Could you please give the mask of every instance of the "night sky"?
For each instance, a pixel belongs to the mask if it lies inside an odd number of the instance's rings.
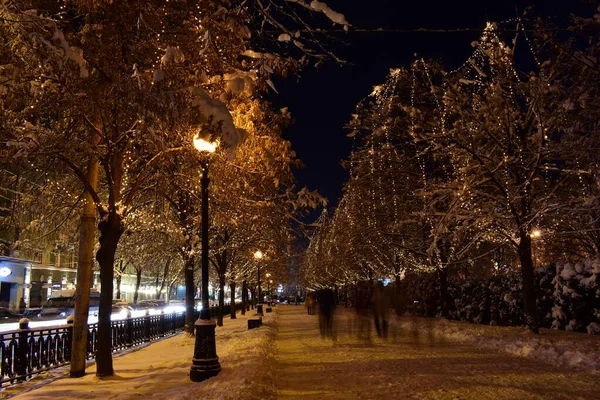
[[[352,149],[352,140],[346,136],[348,132],[344,128],[354,110],[357,103],[371,92],[373,86],[383,83],[390,69],[410,65],[415,53],[420,57],[438,59],[448,68],[455,68],[464,62],[472,52],[471,41],[479,39],[479,32],[443,33],[426,33],[422,32],[400,33],[375,32],[369,33],[351,33],[335,35],[348,45],[337,45],[332,48],[337,55],[348,62],[342,66],[331,62],[302,70],[300,79],[294,76],[275,81],[279,93],[272,99],[278,107],[288,106],[295,123],[284,132],[284,138],[291,141],[299,159],[304,162],[305,168],[295,171],[300,186],[306,186],[312,190],[316,190],[329,199],[331,205],[337,205],[343,184],[347,178],[347,173],[339,163],[348,157]],[[554,17],[564,27],[569,11],[590,17],[594,7],[584,0],[516,1],[505,0],[491,1],[417,1],[410,3],[399,0],[325,0],[332,9],[344,14],[349,23],[358,28],[369,29],[446,29],[469,28],[483,30],[486,21],[504,21],[519,15],[530,5],[535,7],[535,14]]]

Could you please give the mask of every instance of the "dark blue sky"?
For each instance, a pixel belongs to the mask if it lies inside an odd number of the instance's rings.
[[[274,100],[277,106],[288,106],[295,123],[285,131],[284,137],[292,142],[293,148],[306,167],[295,172],[300,185],[317,190],[335,204],[341,195],[342,186],[348,175],[339,163],[350,154],[352,143],[343,127],[349,121],[357,103],[371,92],[373,86],[383,83],[390,69],[411,64],[415,54],[421,57],[441,60],[449,68],[458,67],[472,52],[471,41],[479,39],[479,33],[423,33],[389,33],[385,32],[351,33],[338,35],[349,45],[334,47],[336,54],[349,62],[342,66],[330,62],[322,65],[317,69],[310,67],[301,72],[300,80],[293,76],[275,81],[279,93]],[[563,22],[570,11],[580,12],[594,9],[586,0],[506,1],[424,1],[409,3],[399,0],[325,0],[327,4],[336,11],[343,13],[354,27],[368,29],[447,29],[466,28],[483,29],[487,21],[503,21],[521,14],[528,5],[534,5],[536,15],[559,17]]]

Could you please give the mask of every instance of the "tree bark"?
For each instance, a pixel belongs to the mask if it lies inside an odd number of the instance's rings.
[[[242,282],[242,307],[241,314],[244,315],[246,314],[248,300],[247,289],[247,282],[245,278]]]
[[[533,333],[539,333],[537,314],[536,294],[533,269],[532,246],[531,248],[532,240],[528,232],[522,229],[519,234],[520,240],[518,247],[518,251],[521,267],[523,286],[522,286],[524,306],[524,315],[526,328]]]
[[[121,289],[122,275],[118,273],[115,279],[116,281],[116,290],[115,299],[121,299]]]
[[[93,256],[95,240],[96,208],[90,192],[85,192],[83,211],[81,216],[77,274],[76,283],[76,292],[71,351],[70,377],[84,377],[87,355],[87,345],[90,290],[92,285],[93,267]],[[91,159],[88,164],[87,177],[91,186],[95,190],[97,186],[99,164],[96,159]],[[93,134],[91,138],[92,144],[97,141]]]
[[[223,322],[224,298],[225,278],[224,274],[219,274],[219,289],[220,287],[219,296],[219,305],[218,310],[217,325],[219,326],[223,326]]]
[[[101,286],[100,301],[98,321],[98,331],[96,360],[97,370],[96,374],[98,377],[113,376],[114,372],[112,360],[112,342],[111,321],[112,299],[113,293],[114,263],[115,255],[119,239],[123,232],[122,218],[117,212],[113,211],[105,215],[98,225],[100,232],[100,247],[96,255],[96,259],[100,266],[100,274]]]
[[[236,285],[234,280],[231,280],[230,285],[230,290],[231,294],[230,295],[231,302],[230,311],[230,315],[231,319],[236,319],[235,297],[235,291]]]
[[[253,309],[254,309],[256,302],[256,290],[254,287],[250,287],[250,291],[251,299],[249,303],[252,310]]]
[[[138,299],[139,295],[139,289],[141,285],[141,279],[142,273],[141,269],[137,268],[136,269],[136,281],[135,285],[134,296],[133,300],[134,304],[137,304]]]
[[[169,267],[171,263],[171,258],[169,257],[166,261],[163,272],[162,279],[159,290],[158,291],[158,298],[160,298],[160,295],[163,291],[167,283],[168,277]],[[165,301],[166,299],[167,303],[170,298],[170,293],[167,290]]]

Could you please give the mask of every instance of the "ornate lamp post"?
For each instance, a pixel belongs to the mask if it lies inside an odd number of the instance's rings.
[[[201,271],[202,275],[201,288],[201,294],[202,306],[199,319],[195,323],[195,343],[194,352],[190,374],[190,379],[195,382],[199,382],[216,375],[220,372],[221,368],[216,351],[215,332],[216,322],[211,319],[208,295],[208,262],[208,187],[209,183],[208,172],[208,162],[203,161],[202,166],[201,189],[202,210],[201,229],[202,233],[201,252]],[[218,142],[211,142],[196,136],[194,139],[194,145],[199,152],[203,153],[213,153],[218,145]]]
[[[257,260],[258,268],[258,296],[257,311],[257,315],[263,316],[262,292],[261,289],[261,284],[260,277],[261,279],[260,264],[260,260],[261,260],[263,256],[262,252],[259,250],[254,253],[255,260],[256,259]]]

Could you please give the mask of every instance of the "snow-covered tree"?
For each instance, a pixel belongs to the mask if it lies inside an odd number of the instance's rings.
[[[318,56],[317,49],[305,45],[318,43],[312,35],[304,38],[297,27],[306,28],[306,24],[290,10],[295,8],[321,14],[337,23],[347,25],[346,21],[323,3],[320,8],[303,2],[256,2],[247,8],[244,1],[224,4],[217,2],[148,1],[142,5],[132,1],[79,0],[70,2],[29,0],[22,2],[9,2],[3,7],[0,28],[2,63],[0,74],[2,101],[2,136],[13,144],[12,155],[28,156],[31,161],[53,160],[69,167],[84,189],[90,194],[99,214],[100,247],[95,255],[101,269],[102,292],[99,316],[97,370],[99,376],[112,375],[110,316],[114,272],[113,265],[119,239],[126,229],[124,221],[135,206],[143,182],[154,173],[160,161],[186,149],[193,151],[190,142],[197,130],[188,132],[190,137],[183,143],[180,137],[171,133],[176,125],[199,125],[213,115],[218,132],[232,145],[238,140],[238,133],[224,104],[217,99],[227,85],[238,88],[271,86],[269,75],[300,64],[292,58],[278,56],[265,49],[274,43],[298,48],[306,55]],[[92,158],[98,159],[101,171],[98,187],[86,175],[87,162]],[[291,18],[293,27],[280,21],[280,17]],[[268,24],[275,29],[259,30]]]

